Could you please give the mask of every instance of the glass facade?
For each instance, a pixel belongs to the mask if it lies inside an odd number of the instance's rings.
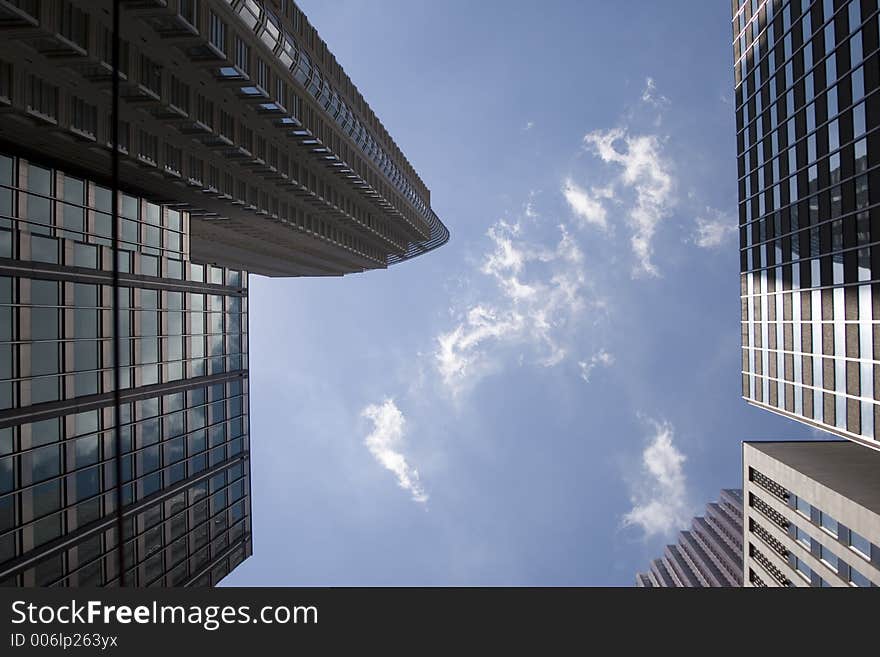
[[[113,248],[112,191],[103,185],[12,154],[0,153],[0,584],[21,586],[148,585],[168,586],[214,584],[251,553],[247,357],[247,272],[189,261],[189,214],[127,193],[118,194],[118,248]],[[119,284],[114,288],[113,253],[119,257]],[[114,302],[119,311],[119,334],[114,336]],[[113,363],[116,344],[120,363]]]
[[[880,284],[873,271],[880,271],[880,131],[877,0],[733,0],[733,39],[735,62],[742,317],[742,395],[753,404],[800,419],[859,442],[879,448],[880,403]]]

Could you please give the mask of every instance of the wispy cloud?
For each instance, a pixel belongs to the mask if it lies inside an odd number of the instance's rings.
[[[564,181],[562,189],[563,194],[572,211],[583,223],[595,225],[603,230],[608,230],[607,211],[602,199],[613,199],[613,191],[612,187],[593,188],[589,191],[579,186],[569,178]]]
[[[623,526],[639,526],[647,538],[656,535],[668,535],[685,526],[689,520],[690,508],[687,496],[686,476],[683,468],[686,458],[673,442],[674,431],[670,424],[651,421],[653,435],[642,454],[642,468],[641,475],[633,484],[632,500],[633,508],[623,516]]]
[[[460,313],[456,326],[437,337],[437,348],[434,355],[437,368],[446,387],[455,395],[501,366],[502,354],[506,348],[521,347],[542,366],[555,366],[568,355],[567,332],[578,319],[587,303],[585,292],[587,286],[582,252],[564,225],[560,225],[558,242],[551,246],[525,238],[521,225],[498,221],[487,233],[492,249],[484,255],[480,271],[494,283],[494,289],[480,301],[470,305]]]
[[[711,249],[720,247],[727,239],[736,235],[738,227],[736,221],[726,214],[718,210],[707,208],[705,215],[696,218],[696,229],[692,240],[698,247]]]
[[[652,240],[661,221],[667,217],[674,202],[674,181],[670,165],[662,153],[662,141],[659,136],[631,134],[626,127],[594,131],[584,136],[584,144],[605,163],[617,165],[622,169],[615,183],[634,194],[634,199],[627,209],[627,220],[631,233],[631,248],[637,260],[633,275],[659,276],[659,271],[652,260],[653,251]]]
[[[646,77],[645,86],[641,98],[641,102],[660,108],[662,108],[670,104],[669,99],[661,94],[658,93],[654,79],[651,77]]]
[[[533,129],[535,125],[534,121],[528,121],[524,127],[524,131],[529,131]]]
[[[524,214],[526,218],[534,220],[538,218],[539,214],[536,208],[535,203],[536,199],[540,193],[540,190],[531,190],[527,201],[524,207]]]
[[[393,399],[387,399],[380,404],[369,405],[362,410],[362,416],[373,422],[373,429],[366,437],[365,444],[376,460],[384,467],[394,473],[400,487],[410,492],[413,500],[423,505],[429,498],[420,481],[418,471],[410,465],[400,450],[405,436],[405,418]]]
[[[593,354],[589,360],[579,362],[578,364],[581,372],[581,376],[584,381],[589,383],[593,370],[598,366],[603,366],[608,367],[614,364],[615,360],[614,355],[603,349],[601,349]]]
[[[592,130],[583,137],[583,148],[605,166],[590,171],[591,178],[600,180],[603,184],[586,187],[570,176],[563,180],[561,189],[568,206],[583,225],[592,225],[611,233],[617,224],[625,225],[629,235],[631,249],[636,261],[632,271],[633,277],[660,276],[660,271],[653,259],[653,242],[659,226],[670,214],[676,203],[675,189],[676,183],[671,162],[664,153],[666,138],[655,132],[664,109],[671,102],[659,92],[653,79],[648,77],[640,99],[639,108],[646,109],[654,119],[653,126],[646,131],[635,128],[636,115],[645,114],[630,108],[622,114],[616,128]]]

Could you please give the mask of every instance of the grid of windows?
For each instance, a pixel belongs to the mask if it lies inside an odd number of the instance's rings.
[[[14,225],[19,229],[17,238],[11,230],[4,233],[2,257],[34,260],[104,270],[111,269],[108,252],[96,247],[111,245],[112,225],[111,189],[25,160],[0,153],[0,229],[10,229]],[[124,252],[120,260],[121,272],[181,279],[188,278],[182,262],[188,255],[184,248],[185,216],[178,211],[125,194],[120,194],[120,247]],[[72,253],[58,238],[65,238],[75,242]],[[39,240],[20,239],[24,233],[40,236]]]
[[[859,563],[872,562],[872,549],[876,554],[880,549],[876,546],[872,546],[870,542],[855,531],[842,526],[831,515],[812,505],[802,497],[794,497],[789,504],[804,517],[805,522],[801,522],[801,526],[795,525],[788,532],[804,550],[812,554],[835,572],[844,577],[854,586],[873,586],[871,582],[859,569]],[[810,530],[803,529],[810,526]],[[814,531],[820,529],[821,533]]]
[[[249,532],[248,472],[243,457],[247,452],[246,420],[247,392],[242,378],[126,403],[121,406],[123,465],[122,499],[126,514],[127,567],[131,569],[126,585],[181,584]],[[118,574],[115,567],[116,473],[113,410],[112,405],[93,410],[3,429],[4,458],[0,459],[0,572],[17,557],[48,546],[46,558],[4,576],[5,584],[34,585],[61,584],[109,584]],[[63,537],[70,537],[65,551],[50,549]],[[83,549],[93,556],[85,560]],[[177,568],[185,560],[189,566]]]
[[[250,553],[250,530],[246,273],[188,261],[188,215],[120,192],[118,214],[120,286],[113,291],[112,191],[97,184],[24,159],[0,154],[0,585],[119,585],[118,500],[124,520],[125,585],[215,584]],[[114,403],[114,342],[119,342],[120,406]],[[113,336],[113,304],[120,310],[120,335]],[[121,464],[117,459],[117,432],[120,440]]]
[[[874,273],[880,268],[880,169],[871,154],[880,151],[880,78],[878,74],[878,1],[872,0],[741,0],[735,2],[733,25],[736,85],[740,244],[742,280],[742,395],[751,402],[811,421],[840,434],[876,445],[875,425],[880,423],[880,345],[880,286]]]
[[[3,222],[0,257],[60,265],[52,279],[18,274],[13,267],[0,272],[0,353],[3,357],[0,372],[0,409],[112,392],[113,288],[110,274],[112,251],[97,247],[108,245],[111,232],[110,191],[31,163],[0,155],[0,218]],[[184,237],[181,213],[126,195],[121,195],[119,226],[122,271],[139,275],[140,284],[123,284],[116,293],[116,301],[122,309],[120,327],[120,385],[123,389],[247,369],[245,305],[241,272],[181,262]],[[95,269],[95,275],[84,278],[65,272],[64,266]],[[165,287],[165,278],[180,279],[176,290]],[[16,167],[20,174],[17,184],[12,183]]]

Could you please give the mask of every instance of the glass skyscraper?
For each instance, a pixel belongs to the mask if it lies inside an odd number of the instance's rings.
[[[431,209],[429,191],[295,3],[248,0],[87,1],[0,0],[0,584],[24,586],[214,585],[252,553],[248,368],[248,273],[275,276],[337,276],[387,267],[442,246],[450,234]]]
[[[880,67],[878,63],[878,0],[734,0],[732,4],[735,64],[742,319],[742,395],[750,403],[821,428],[874,448],[880,447],[880,287],[874,272],[880,270],[880,131]]]
[[[121,559],[126,565],[125,585],[173,585],[216,582],[250,553],[249,470],[246,272],[195,263],[188,258],[189,220],[188,214],[124,193],[119,195],[119,334],[114,336],[111,189],[30,160],[1,153],[0,158],[0,428],[0,582],[23,585],[102,585],[119,583]],[[114,337],[119,340],[119,407],[114,396]],[[116,428],[122,451],[121,480],[117,480]],[[125,555],[117,551],[121,503]]]

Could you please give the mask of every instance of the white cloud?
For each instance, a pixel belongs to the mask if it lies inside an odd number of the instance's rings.
[[[720,246],[730,237],[736,235],[738,228],[737,223],[722,212],[715,210],[707,209],[708,216],[696,218],[696,229],[693,240],[696,245],[702,248],[716,248]]]
[[[518,347],[528,351],[540,365],[549,367],[558,364],[568,355],[568,332],[576,322],[587,303],[585,298],[586,278],[583,266],[583,254],[563,224],[559,226],[559,241],[551,247],[531,242],[523,236],[520,225],[499,221],[486,232],[493,246],[485,256],[480,271],[492,280],[497,290],[494,301],[485,300],[470,305],[460,314],[456,327],[438,335],[435,362],[444,384],[455,395],[499,367],[499,356],[505,348]]]
[[[661,108],[669,104],[670,103],[669,99],[662,95],[657,93],[655,81],[651,77],[647,77],[641,98],[642,102]]]
[[[601,349],[593,354],[591,358],[587,361],[580,361],[578,364],[581,371],[581,377],[585,382],[589,382],[592,373],[595,368],[600,365],[608,367],[614,364],[615,360],[614,355],[603,349]]]
[[[659,271],[652,261],[653,250],[652,241],[659,223],[667,217],[674,202],[674,182],[670,165],[662,155],[661,140],[657,135],[633,135],[622,127],[603,131],[598,130],[585,135],[584,142],[604,163],[619,165],[623,169],[616,182],[625,189],[632,190],[635,196],[634,202],[628,209],[627,222],[631,231],[631,247],[638,263],[633,273],[637,275],[659,276]]]
[[[528,121],[525,126],[524,129],[525,131],[529,131],[534,128],[535,124],[534,121]]]
[[[686,488],[686,479],[683,467],[686,458],[673,443],[673,429],[670,424],[652,422],[654,434],[642,455],[642,476],[635,484],[632,498],[633,508],[623,516],[623,526],[640,526],[647,538],[656,535],[670,535],[676,530],[684,528],[690,520],[690,512]]]
[[[362,416],[373,422],[373,429],[365,439],[365,444],[373,456],[381,465],[395,474],[400,487],[410,492],[414,501],[424,504],[429,499],[420,481],[418,471],[410,466],[403,454],[399,451],[405,435],[405,418],[393,399],[387,399],[381,404],[370,404],[362,410]]]
[[[535,219],[539,216],[535,208],[531,198],[526,204],[524,210],[525,216],[531,219]]]
[[[589,191],[582,188],[570,179],[566,179],[562,189],[563,194],[571,209],[577,217],[587,224],[592,224],[604,230],[608,230],[607,210],[602,200],[613,198],[613,189],[609,187],[603,188],[593,188]]]

